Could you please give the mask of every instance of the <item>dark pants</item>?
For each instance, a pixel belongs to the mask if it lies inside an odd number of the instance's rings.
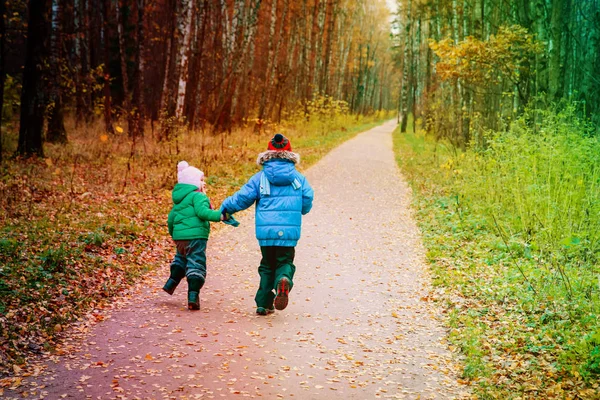
[[[272,309],[275,296],[276,285],[282,277],[286,277],[290,283],[290,291],[293,284],[293,278],[296,268],[293,262],[295,255],[295,247],[267,246],[261,246],[261,251],[262,257],[258,271],[260,276],[260,285],[255,297],[257,307],[262,307]]]
[[[184,276],[187,277],[188,285],[188,291],[199,292],[204,284],[206,277],[206,257],[207,239],[196,239],[188,241],[175,241],[177,248],[177,252],[170,266],[170,278],[174,280],[178,283],[182,280]]]

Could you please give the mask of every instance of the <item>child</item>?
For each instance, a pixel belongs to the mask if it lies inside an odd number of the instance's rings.
[[[206,194],[206,186],[203,172],[196,168],[191,166],[185,161],[180,161],[178,165],[178,182],[173,189],[172,196],[174,205],[168,216],[168,226],[169,232],[176,244],[176,254],[170,266],[170,277],[162,289],[171,295],[183,277],[187,277],[188,287],[188,309],[193,310],[200,310],[199,292],[206,280],[206,249],[210,231],[210,221],[218,222],[228,219],[228,215],[222,213],[217,210],[213,210]]]
[[[269,142],[267,151],[259,154],[257,164],[262,167],[262,171],[256,174],[236,193],[222,202],[221,211],[225,216],[246,209],[255,203],[256,235],[261,249],[262,259],[259,266],[260,284],[255,297],[257,307],[256,314],[265,315],[274,312],[274,308],[281,310],[285,309],[288,303],[288,296],[293,284],[293,278],[296,268],[293,263],[296,245],[301,235],[302,215],[307,214],[312,207],[313,190],[304,176],[296,170],[295,164],[299,163],[300,158],[298,154],[292,152],[290,141],[281,134],[276,134]],[[276,294],[272,293],[275,288]]]

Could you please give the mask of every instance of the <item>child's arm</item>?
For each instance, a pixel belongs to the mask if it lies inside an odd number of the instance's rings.
[[[173,210],[171,210],[168,215],[168,219],[167,224],[168,222],[168,229],[169,233],[172,237],[173,233],[173,231],[174,215]]]
[[[224,200],[221,206],[221,211],[226,210],[227,213],[231,214],[249,208],[259,197],[259,177],[260,173],[253,176],[238,192]]]
[[[303,216],[308,213],[312,209],[312,205],[314,196],[314,192],[308,181],[305,177],[302,186],[302,210],[301,212]]]
[[[208,197],[204,194],[199,192],[194,196],[193,201],[194,210],[199,219],[209,221],[217,222],[221,221],[221,214],[219,210],[212,210],[210,207],[210,203]]]

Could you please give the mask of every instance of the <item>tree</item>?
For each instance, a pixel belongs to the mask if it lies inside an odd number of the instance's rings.
[[[49,36],[49,13],[52,0],[29,0],[29,4],[26,55],[23,73],[23,86],[21,98],[21,104],[20,125],[18,145],[18,154],[26,156],[36,155],[43,156],[43,145],[42,140],[46,94],[43,80],[47,69],[47,43]]]
[[[182,38],[182,40],[179,57],[180,62],[179,67],[179,81],[177,94],[176,111],[176,118],[182,118],[184,108],[186,91],[189,75],[189,55],[190,57],[192,23],[194,11],[194,6],[192,0],[181,0],[181,16],[179,20],[178,29]]]
[[[111,77],[109,69],[110,63],[110,35],[109,24],[111,0],[102,0],[102,13],[103,19],[102,23],[103,51],[103,84],[104,106],[104,117],[105,129],[107,133],[114,134],[114,130],[112,122],[112,100],[110,84]]]
[[[3,146],[2,141],[3,138],[2,133],[2,120],[3,116],[4,96],[4,90],[6,74],[5,67],[5,60],[6,54],[5,50],[6,34],[5,18],[4,16],[6,12],[6,0],[0,0],[0,164],[2,161]]]
[[[61,143],[63,144],[67,142],[67,135],[64,123],[64,118],[61,83],[62,78],[61,75],[63,55],[62,53],[61,22],[62,6],[59,0],[52,0],[51,25],[51,53],[50,58],[51,72],[49,75],[49,91],[50,97],[48,121],[47,133],[46,138],[48,142],[55,143]]]

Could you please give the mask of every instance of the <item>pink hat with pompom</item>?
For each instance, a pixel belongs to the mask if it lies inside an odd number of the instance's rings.
[[[185,161],[180,161],[177,166],[178,174],[178,183],[194,185],[201,189],[204,185],[204,173],[197,168],[191,166]]]

